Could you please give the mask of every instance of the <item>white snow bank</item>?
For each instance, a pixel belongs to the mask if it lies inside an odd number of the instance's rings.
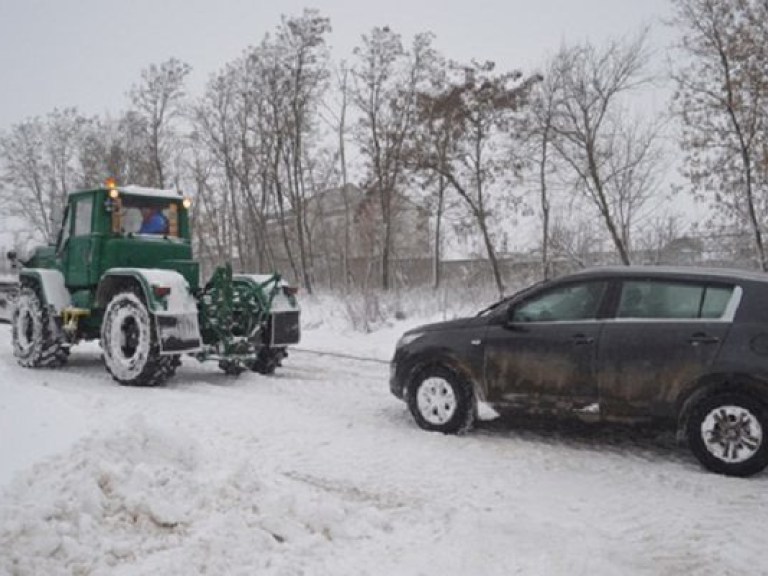
[[[34,466],[29,472],[19,475],[7,489],[0,508],[0,574],[28,575],[85,574],[301,574],[317,563],[319,557],[329,559],[329,549],[363,539],[371,539],[390,530],[388,522],[378,509],[317,489],[306,482],[259,470],[259,454],[244,454],[240,465],[219,468],[195,441],[174,430],[148,425],[142,417],[134,417],[117,430],[83,439],[69,451]]]
[[[90,428],[82,411],[74,407],[59,393],[49,388],[48,382],[58,377],[55,372],[41,371],[36,374],[38,381],[23,383],[5,364],[14,361],[10,355],[0,360],[0,486],[8,482],[16,471],[26,468],[42,458],[68,448]],[[0,333],[0,337],[10,334],[10,327],[5,326]],[[10,369],[17,368],[11,364]]]

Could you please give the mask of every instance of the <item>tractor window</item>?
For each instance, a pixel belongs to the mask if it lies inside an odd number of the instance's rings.
[[[92,197],[77,200],[75,211],[75,218],[73,236],[81,236],[90,235],[91,231],[92,213]]]
[[[141,234],[167,236],[178,236],[178,214],[176,204],[172,202],[166,203],[151,202],[141,198],[124,197],[122,207],[122,232],[128,234]]]
[[[59,233],[59,238],[57,244],[57,254],[61,254],[65,246],[70,235],[71,217],[71,211],[68,206],[65,210],[63,220],[62,227]]]

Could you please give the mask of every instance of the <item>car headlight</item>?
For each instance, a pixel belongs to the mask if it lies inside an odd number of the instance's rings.
[[[424,335],[424,332],[415,332],[411,333],[405,334],[397,341],[396,348],[400,348],[409,344],[420,338]]]

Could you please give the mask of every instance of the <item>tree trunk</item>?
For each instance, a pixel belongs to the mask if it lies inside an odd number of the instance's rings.
[[[438,184],[438,204],[436,214],[436,221],[434,243],[435,241],[433,261],[433,289],[436,290],[440,287],[441,282],[442,270],[441,260],[442,256],[441,249],[441,228],[444,205],[445,186],[446,186],[444,177],[440,174]]]
[[[498,293],[500,298],[504,296],[505,290],[501,276],[499,263],[492,244],[484,215],[477,213],[477,220],[482,233],[488,257],[491,264],[493,274]]]

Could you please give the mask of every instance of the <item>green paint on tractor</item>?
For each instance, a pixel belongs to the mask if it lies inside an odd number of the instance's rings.
[[[86,339],[100,339],[108,371],[122,384],[157,385],[173,375],[183,353],[201,360],[217,360],[224,371],[236,375],[247,369],[271,374],[287,354],[287,347],[300,341],[299,309],[294,290],[276,273],[265,275],[233,274],[229,263],[216,269],[209,281],[201,285],[199,264],[192,255],[189,201],[173,191],[114,186],[111,182],[106,187],[70,193],[56,245],[38,247],[30,257],[20,262],[20,288],[12,318],[14,352],[20,364],[31,367],[60,365],[67,360],[71,346]]]

